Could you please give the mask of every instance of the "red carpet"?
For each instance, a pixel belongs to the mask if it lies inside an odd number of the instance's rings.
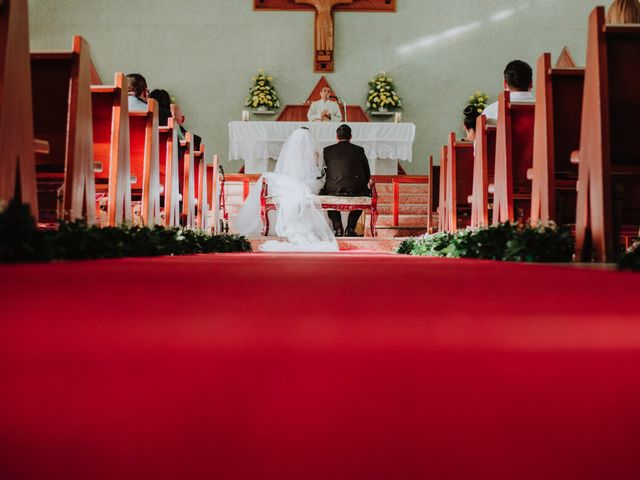
[[[354,254],[318,255],[254,254],[108,261],[0,267],[0,479],[333,479],[640,479],[640,310],[637,297],[639,275],[586,269]]]

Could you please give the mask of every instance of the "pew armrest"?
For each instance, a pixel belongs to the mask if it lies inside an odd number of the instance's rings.
[[[44,140],[34,139],[34,152],[37,154],[49,154],[50,152],[50,147],[49,142]]]
[[[579,164],[580,152],[576,150],[571,153],[570,162],[573,164]]]

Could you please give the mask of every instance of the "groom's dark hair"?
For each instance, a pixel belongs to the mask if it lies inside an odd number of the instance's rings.
[[[337,129],[336,133],[339,140],[350,140],[352,137],[352,133],[351,129],[348,125],[344,124],[341,124]]]

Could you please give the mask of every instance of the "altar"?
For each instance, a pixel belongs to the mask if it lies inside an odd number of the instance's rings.
[[[336,130],[340,123],[324,122],[252,122],[232,121],[229,125],[229,161],[244,161],[245,173],[261,173],[272,170],[282,147],[289,136],[294,130],[303,126],[309,128],[321,148],[336,143]],[[411,123],[383,123],[347,122],[352,130],[352,143],[362,146],[365,150],[370,166],[372,175],[396,175],[398,171],[398,161],[412,162],[412,148],[415,137],[415,125]]]

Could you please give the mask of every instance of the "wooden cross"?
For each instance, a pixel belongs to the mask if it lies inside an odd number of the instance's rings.
[[[341,11],[396,12],[396,0],[254,0],[254,10],[315,10],[316,14],[315,21],[314,52],[314,72],[332,72],[334,68],[334,33],[333,12]]]

